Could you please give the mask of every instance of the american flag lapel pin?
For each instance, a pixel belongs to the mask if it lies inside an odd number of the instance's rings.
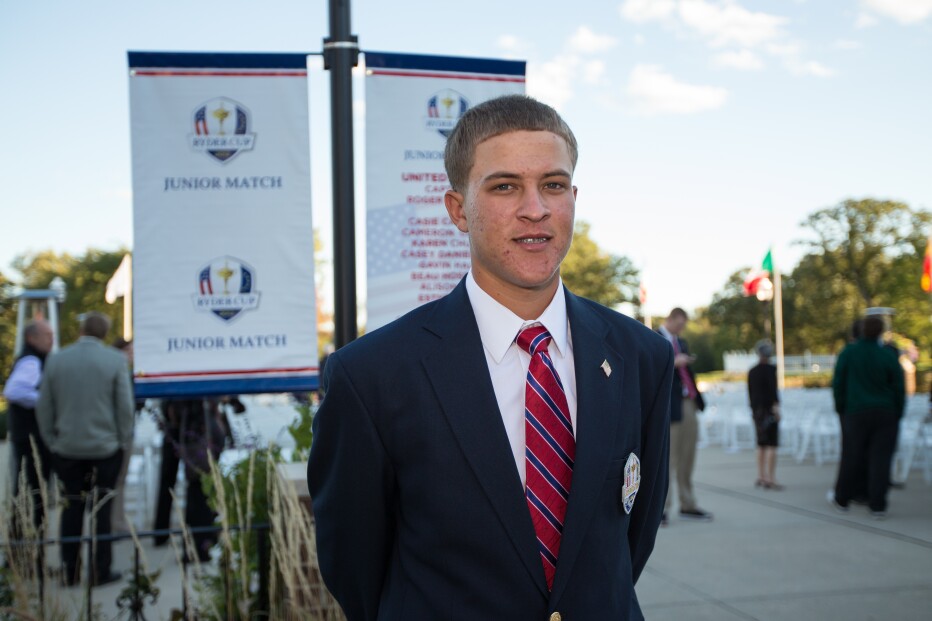
[[[606,377],[610,377],[611,373],[612,373],[612,369],[610,365],[607,360],[603,360],[601,367]]]

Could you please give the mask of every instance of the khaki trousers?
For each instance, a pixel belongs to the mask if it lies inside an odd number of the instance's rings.
[[[694,399],[683,397],[682,402],[682,421],[671,423],[670,436],[670,465],[669,486],[665,504],[665,512],[669,513],[672,505],[674,479],[678,490],[679,504],[679,511],[697,509],[692,483],[692,476],[695,464],[698,435],[697,407]]]

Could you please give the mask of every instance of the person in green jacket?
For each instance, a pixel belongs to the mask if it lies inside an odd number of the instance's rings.
[[[883,320],[875,315],[864,318],[859,340],[846,346],[837,359],[833,381],[833,390],[836,410],[841,417],[845,440],[835,490],[829,494],[829,500],[838,511],[846,511],[857,489],[864,486],[857,473],[864,471],[862,464],[866,463],[869,507],[873,518],[883,519],[886,515],[891,463],[896,445],[900,419],[905,406],[905,388],[903,371],[893,350],[883,345],[880,339],[884,329]]]

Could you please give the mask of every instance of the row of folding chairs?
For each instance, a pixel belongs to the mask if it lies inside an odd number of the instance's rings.
[[[811,460],[818,465],[837,462],[840,458],[841,442],[841,429],[839,417],[835,412],[831,391],[827,389],[789,389],[782,392],[779,454],[790,456],[800,463]],[[754,426],[744,384],[721,384],[712,386],[704,395],[708,406],[699,419],[699,447],[719,445],[729,452],[755,449],[756,445]],[[925,394],[910,397],[901,425],[892,473],[893,481],[905,481],[911,470],[919,469],[927,483],[932,484],[932,420],[929,416],[929,401]]]

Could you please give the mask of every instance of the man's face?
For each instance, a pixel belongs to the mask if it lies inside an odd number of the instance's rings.
[[[667,329],[671,334],[676,335],[680,335],[686,326],[687,322],[686,318],[680,316],[668,318],[666,325]]]
[[[469,234],[474,276],[482,288],[518,293],[522,290],[538,290],[553,285],[558,277],[560,265],[572,242],[576,189],[572,184],[572,162],[564,139],[547,131],[514,131],[488,139],[477,145],[466,189],[463,194],[450,190],[444,198],[452,220],[460,230]]]
[[[53,344],[53,332],[49,324],[43,322],[37,324],[35,333],[30,337],[27,340],[31,346],[42,353],[46,354],[51,351]]]

